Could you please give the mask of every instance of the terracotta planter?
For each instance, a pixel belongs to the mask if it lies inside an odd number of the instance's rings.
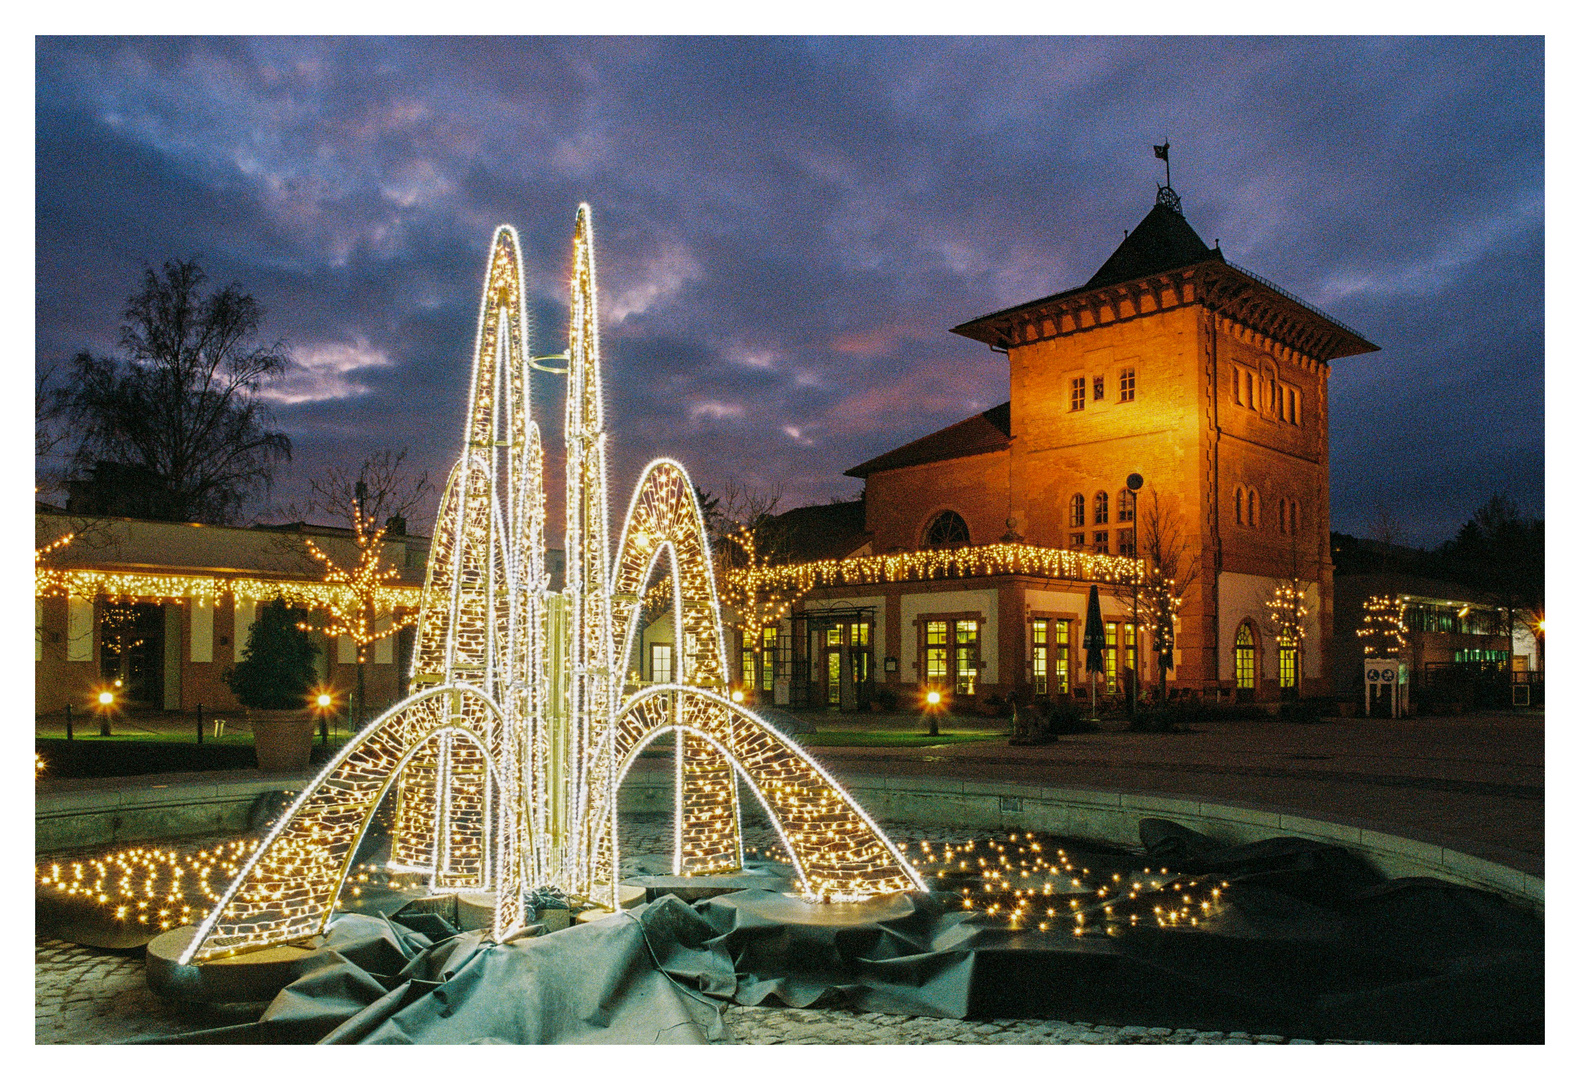
[[[270,772],[299,772],[308,768],[317,721],[310,712],[303,710],[249,710],[247,714],[260,770]]]

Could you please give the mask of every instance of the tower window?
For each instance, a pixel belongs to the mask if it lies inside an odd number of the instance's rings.
[[[1246,523],[1253,528],[1260,525],[1259,514],[1259,497],[1256,489],[1250,487],[1247,491],[1246,506]]]
[[[1235,520],[1237,525],[1244,525],[1246,522],[1245,507],[1245,490],[1241,487],[1237,486],[1235,490]]]
[[[970,544],[968,528],[963,518],[955,511],[945,510],[936,516],[928,526],[925,537],[925,545],[929,547],[949,547]]]
[[[1095,376],[1092,380],[1092,400],[1095,402],[1104,400],[1104,389],[1105,385],[1103,376]]]
[[[1099,491],[1094,496],[1092,504],[1092,524],[1097,525],[1107,524],[1109,517],[1109,498],[1106,492]]]
[[[1084,377],[1072,379],[1071,386],[1071,411],[1079,411],[1084,409],[1086,401],[1086,381]]]
[[[1071,498],[1069,524],[1073,527],[1080,527],[1085,525],[1085,502],[1084,495],[1077,493]]]
[[[1119,402],[1127,402],[1135,400],[1135,389],[1136,385],[1135,368],[1123,368],[1120,373],[1119,388]]]

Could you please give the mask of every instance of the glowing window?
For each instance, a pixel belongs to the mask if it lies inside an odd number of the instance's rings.
[[[1235,662],[1236,684],[1239,689],[1252,690],[1256,689],[1256,657],[1254,641],[1249,624],[1242,624],[1237,633],[1235,643]]]
[[[1048,692],[1048,619],[1038,618],[1032,620],[1032,677],[1034,694],[1045,696]]]
[[[954,624],[955,642],[955,695],[975,695],[978,675],[978,622],[974,620],[956,620]]]
[[[1285,688],[1295,687],[1297,680],[1297,648],[1293,642],[1281,642],[1279,649],[1279,671],[1280,687]]]
[[[926,640],[925,658],[926,668],[926,675],[929,681],[940,681],[948,679],[948,622],[940,621],[927,621],[925,626]]]
[[[1055,680],[1060,694],[1070,693],[1071,642],[1071,619],[1058,619],[1055,628]]]

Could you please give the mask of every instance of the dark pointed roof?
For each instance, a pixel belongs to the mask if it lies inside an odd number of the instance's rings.
[[[1090,289],[1160,273],[1210,259],[1223,260],[1221,252],[1208,248],[1181,213],[1160,200],[1082,288]]]
[[[909,443],[846,471],[845,475],[863,479],[873,472],[975,455],[1007,448],[1010,441],[1010,403],[1006,402],[989,410]]]
[[[981,316],[951,328],[952,332],[982,342],[1001,352],[1015,345],[1112,321],[1125,304],[1133,315],[1137,296],[1170,287],[1182,303],[1201,303],[1322,363],[1341,357],[1376,351],[1378,347],[1354,330],[1273,283],[1227,261],[1218,248],[1208,248],[1184,218],[1173,189],[1160,188],[1155,206],[1084,285]]]

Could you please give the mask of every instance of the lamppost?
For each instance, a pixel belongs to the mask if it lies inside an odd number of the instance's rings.
[[[936,689],[929,689],[925,696],[925,711],[928,717],[929,729],[929,736],[939,736],[938,713],[941,706],[942,694]]]
[[[1129,631],[1134,640],[1135,665],[1127,664],[1127,713],[1133,719],[1137,711],[1139,692],[1139,672],[1134,669],[1139,665],[1140,647],[1139,624],[1139,599],[1141,568],[1136,566],[1132,573],[1132,618]],[[1142,474],[1132,472],[1126,479],[1126,486],[1129,493],[1133,542],[1132,558],[1140,562],[1139,494],[1144,482]],[[1125,659],[1129,660],[1128,648]]]
[[[329,737],[328,720],[329,716],[335,713],[335,700],[333,692],[329,687],[321,686],[314,690],[310,700],[311,706],[318,716],[321,743],[327,746]]]
[[[107,737],[111,735],[111,724],[110,715],[115,705],[115,695],[113,691],[107,688],[99,691],[94,699],[99,714],[100,728],[99,733],[101,737]]]

